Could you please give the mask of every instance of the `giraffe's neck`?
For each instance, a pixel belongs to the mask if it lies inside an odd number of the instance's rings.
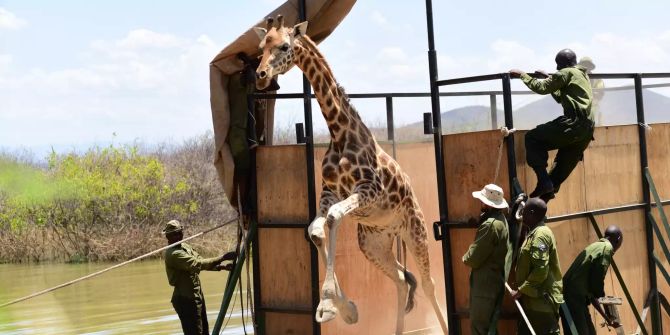
[[[327,123],[332,141],[336,144],[345,142],[352,132],[356,135],[358,141],[365,143],[372,143],[374,140],[370,131],[363,123],[359,115],[350,103],[348,96],[336,81],[329,66],[318,49],[313,41],[307,37],[300,38],[300,45],[295,48],[295,53],[294,62],[300,68],[307,78],[311,85],[321,108],[322,113]]]

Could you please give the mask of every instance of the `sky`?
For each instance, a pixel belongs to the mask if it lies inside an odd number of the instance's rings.
[[[40,159],[52,151],[83,150],[97,144],[140,142],[146,144],[180,141],[212,130],[209,100],[208,64],[217,53],[253,24],[284,2],[275,0],[161,1],[136,0],[94,1],[0,0],[0,151],[29,151]],[[666,24],[670,3],[666,0],[651,0],[636,2],[614,0],[562,1],[560,6],[547,2],[522,0],[518,1],[433,1],[439,79],[503,72],[512,68],[553,70],[555,53],[566,46],[574,49],[578,56],[588,55],[595,60],[598,72],[670,72],[670,26]],[[427,39],[424,1],[363,0],[358,2],[337,29],[320,47],[340,84],[350,93],[393,92],[428,92]],[[430,111],[429,100],[395,101],[397,125],[420,120],[422,113]],[[282,102],[277,107],[276,121],[279,127],[302,121],[302,102]],[[366,122],[377,124],[385,122],[383,101],[354,101]],[[301,91],[300,75],[295,67],[280,80],[283,93]],[[488,98],[444,98],[442,110],[470,104],[488,104]],[[442,90],[500,89],[498,81]],[[519,96],[514,99],[515,107],[528,103],[537,97]],[[322,118],[315,113],[316,129],[324,125]],[[513,88],[523,87],[515,80]]]

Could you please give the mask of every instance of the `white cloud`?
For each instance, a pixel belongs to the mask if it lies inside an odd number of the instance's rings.
[[[374,23],[375,23],[380,26],[386,26],[388,23],[388,21],[384,15],[380,12],[376,10],[375,10],[371,12],[370,17]]]
[[[12,55],[6,54],[0,54],[0,75],[4,74],[3,73],[8,71],[13,59]],[[2,80],[1,78],[0,76],[0,80]]]
[[[11,55],[0,55],[0,101],[4,102],[0,115],[0,125],[5,125],[0,132],[0,142],[16,145],[29,145],[92,142],[96,140],[109,140],[113,131],[119,132],[118,141],[130,141],[136,138],[160,140],[177,136],[191,136],[211,127],[208,86],[209,74],[207,65],[219,49],[206,34],[192,39],[140,29],[132,31],[119,40],[102,40],[92,43],[76,66],[64,69],[48,70],[38,67],[22,73],[3,71],[11,62]]]
[[[0,29],[17,30],[22,28],[27,25],[27,21],[18,17],[13,13],[9,11],[4,8],[0,7]]]

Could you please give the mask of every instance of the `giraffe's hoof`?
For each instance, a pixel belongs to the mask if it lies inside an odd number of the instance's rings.
[[[325,299],[320,302],[316,312],[315,318],[318,323],[324,323],[332,320],[336,317],[338,310],[334,305],[332,299]]]
[[[341,309],[340,314],[345,322],[348,324],[353,324],[357,323],[358,319],[358,314],[356,305],[351,301],[348,301],[345,306],[345,307]]]

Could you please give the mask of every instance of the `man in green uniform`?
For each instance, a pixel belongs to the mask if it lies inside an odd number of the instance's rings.
[[[577,66],[576,54],[570,48],[559,51],[555,59],[558,71],[544,80],[535,79],[522,71],[514,69],[510,71],[511,77],[519,77],[533,91],[539,94],[550,94],[563,107],[564,115],[548,123],[542,124],[531,130],[525,136],[526,158],[528,165],[536,172],[538,184],[529,197],[541,197],[546,201],[553,198],[558,191],[562,182],[566,179],[578,163],[583,157],[583,152],[588,146],[593,137],[594,121],[591,111],[592,101],[592,90],[585,67]],[[548,150],[559,149],[551,170],[547,173]],[[547,76],[544,72],[539,71],[536,73]]]
[[[578,334],[573,335],[595,335],[596,331],[587,306],[591,303],[597,312],[601,314],[610,326],[616,328],[620,325],[608,318],[599,302],[598,298],[605,296],[604,287],[604,280],[613,256],[623,243],[622,231],[616,226],[612,225],[606,229],[604,238],[587,246],[577,257],[568,270],[563,278],[565,301]],[[564,315],[562,321],[565,334],[572,334]]]
[[[470,278],[470,310],[471,334],[475,335],[484,334],[496,334],[498,317],[504,294],[504,287],[512,262],[512,247],[509,239],[508,226],[503,210],[509,207],[503,196],[503,191],[498,185],[488,184],[480,191],[473,192],[472,196],[482,201],[480,223],[475,239],[462,259],[465,264],[472,268]]]
[[[236,258],[235,252],[228,253],[219,257],[204,259],[189,245],[182,243],[171,247],[165,251],[165,257],[166,271],[169,283],[174,289],[171,302],[180,319],[184,335],[209,335],[206,307],[199,277],[200,270],[219,271],[225,269],[230,271],[230,264],[224,266],[220,263],[226,260],[232,260]],[[170,245],[183,239],[183,228],[180,222],[176,220],[170,220],[163,231]]]
[[[560,334],[558,321],[560,304],[563,303],[561,273],[555,239],[553,233],[544,223],[544,218],[547,210],[546,203],[539,198],[529,198],[522,212],[524,225],[528,227],[530,231],[520,250],[517,261],[516,276],[516,282],[518,286],[518,291],[512,291],[513,298],[519,300],[534,330],[537,335],[552,334]],[[518,324],[518,334],[531,334],[525,322],[521,320]]]
[[[604,90],[605,86],[603,79],[590,79],[591,86],[593,94],[592,106],[591,110],[596,126],[600,126],[603,125],[603,121],[602,114],[599,109],[599,102],[603,99],[605,92]],[[587,56],[585,56],[579,59],[578,65],[584,67],[586,70],[589,76],[596,67],[596,66],[592,59]]]

